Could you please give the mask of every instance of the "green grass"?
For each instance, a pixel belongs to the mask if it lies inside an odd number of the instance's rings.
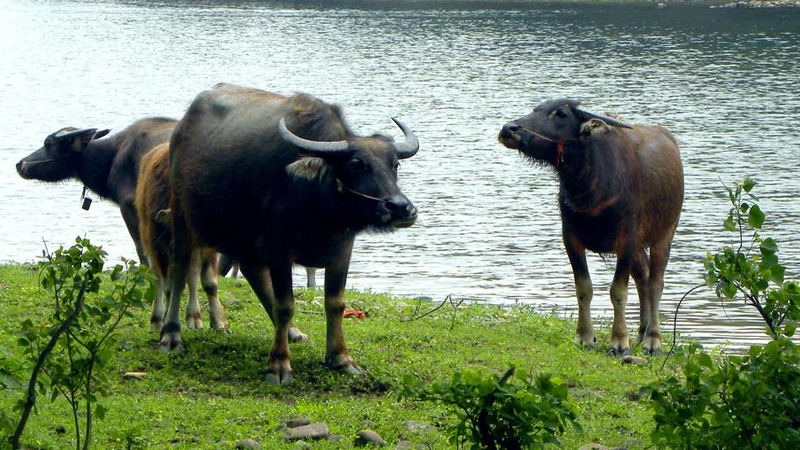
[[[296,443],[285,443],[275,429],[285,420],[303,416],[326,423],[333,433],[345,437],[340,443],[312,442],[312,448],[350,448],[357,431],[368,427],[380,433],[391,447],[404,438],[436,448],[449,448],[442,430],[451,418],[441,406],[414,402],[396,396],[404,375],[410,373],[429,382],[466,367],[483,367],[500,373],[513,361],[533,372],[544,371],[556,374],[571,386],[570,395],[579,404],[582,435],[571,429],[562,439],[565,449],[575,449],[594,440],[610,447],[646,448],[644,444],[631,444],[630,437],[646,442],[653,425],[647,404],[627,399],[625,395],[657,378],[662,359],[655,359],[643,367],[621,365],[619,360],[605,355],[605,349],[585,350],[573,345],[574,323],[522,307],[508,308],[476,304],[456,309],[449,305],[419,320],[407,321],[416,313],[431,310],[435,303],[398,299],[372,293],[347,292],[348,306],[366,311],[368,319],[345,318],[345,334],[351,353],[367,374],[360,378],[329,371],[323,364],[325,325],[320,291],[299,291],[294,324],[310,336],[312,342],[291,345],[295,381],[288,387],[271,386],[263,382],[273,326],[244,280],[221,279],[220,293],[231,324],[231,335],[208,330],[183,330],[185,354],[163,354],[158,349],[158,337],[149,331],[149,311],[139,311],[137,319],[125,322],[118,331],[122,346],[113,365],[113,393],[100,401],[109,411],[104,420],[95,420],[94,449],[151,448],[200,449],[233,448],[239,439],[261,439],[263,448],[298,448]],[[0,347],[20,355],[15,333],[23,319],[41,320],[50,304],[47,293],[38,287],[36,268],[25,265],[0,265]],[[68,406],[65,401],[40,398],[38,412],[29,423],[22,440],[32,448],[57,449],[75,447]],[[438,430],[423,436],[409,435],[404,426],[409,419],[435,425]],[[0,411],[10,411],[21,392],[0,391]],[[148,373],[144,380],[122,380],[121,373],[140,370]],[[598,341],[608,340],[606,327],[598,331]],[[671,374],[677,362],[673,357],[665,370]],[[60,425],[68,430],[64,435],[55,432]]]

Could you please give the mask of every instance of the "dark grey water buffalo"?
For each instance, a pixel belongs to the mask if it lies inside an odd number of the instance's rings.
[[[134,203],[136,184],[142,156],[159,144],[168,142],[178,121],[167,118],[147,118],[136,122],[120,132],[101,140],[110,131],[93,128],[79,129],[70,127],[64,128],[48,136],[41,148],[21,160],[16,166],[19,175],[26,179],[33,179],[48,182],[58,182],[75,178],[101,197],[110,200],[119,206],[125,223],[132,238],[140,261],[146,261],[139,237],[138,220]]]
[[[141,169],[137,183],[135,199],[142,245],[151,267],[158,277],[158,288],[151,315],[151,328],[155,331],[161,330],[165,313],[164,302],[164,294],[169,295],[169,284],[168,273],[172,235],[171,224],[169,176],[169,143],[163,143],[141,158]],[[208,298],[210,323],[212,327],[218,330],[228,330],[228,325],[223,306],[219,300],[216,268],[217,256],[213,250],[203,249],[193,254],[189,280],[189,291],[186,315],[186,324],[189,329],[202,327],[201,312],[197,292],[198,283],[202,278],[202,286]]]
[[[565,99],[549,100],[536,107],[531,114],[506,124],[499,135],[500,142],[507,147],[518,150],[534,161],[555,169],[560,183],[559,201],[563,230],[563,239],[574,275],[579,306],[577,337],[579,342],[591,346],[595,340],[590,313],[592,287],[585,256],[586,249],[603,254],[614,254],[618,257],[610,295],[614,311],[610,354],[625,354],[630,352],[625,315],[629,275],[633,275],[640,299],[639,340],[645,353],[660,352],[659,305],[664,285],[663,277],[681,210],[684,192],[683,171],[677,143],[669,131],[659,126],[629,125],[612,118],[591,113],[579,108],[579,101]]]
[[[413,225],[418,212],[397,186],[398,159],[413,157],[419,146],[416,136],[397,120],[406,139],[398,144],[383,136],[358,137],[346,126],[339,108],[302,93],[289,97],[250,88],[222,84],[197,96],[173,134],[170,146],[174,259],[170,269],[172,284],[169,307],[161,341],[162,348],[174,348],[181,345],[178,301],[185,281],[193,248],[212,247],[238,260],[243,273],[275,325],[275,333],[267,370],[269,382],[286,383],[292,379],[288,341],[303,336],[291,326],[294,309],[292,286],[292,263],[325,269],[325,308],[327,323],[326,364],[356,374],[361,370],[348,353],[342,331],[342,314],[345,307],[344,294],[351,253],[356,235],[365,230],[388,231]]]

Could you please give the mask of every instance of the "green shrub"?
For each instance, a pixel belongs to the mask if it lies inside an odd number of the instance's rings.
[[[547,374],[538,375],[533,379],[524,371],[512,368],[502,377],[472,369],[455,373],[449,381],[436,382],[429,387],[409,376],[405,378],[404,396],[414,399],[439,403],[447,406],[458,420],[448,430],[450,443],[458,448],[487,449],[542,449],[547,444],[559,444],[557,436],[564,431],[567,424],[571,423],[580,430],[576,420],[578,407],[568,399],[568,388],[562,381]]]
[[[723,228],[734,235],[734,245],[724,247],[721,252],[707,255],[704,261],[706,282],[720,298],[740,297],[757,310],[766,325],[766,332],[774,339],[765,346],[752,346],[745,356],[727,355],[715,359],[696,347],[691,347],[683,371],[683,379],[673,377],[653,383],[642,389],[642,393],[649,394],[654,413],[655,427],[651,435],[652,442],[659,448],[690,449],[726,449],[737,448],[781,450],[800,447],[800,347],[790,340],[800,319],[800,285],[794,281],[784,281],[785,268],[779,263],[777,244],[771,238],[762,239],[760,232],[766,217],[751,191],[756,183],[748,179],[732,188],[727,188],[731,208]]]
[[[131,261],[125,261],[110,270],[111,289],[109,293],[101,293],[101,275],[105,262],[106,252],[90,243],[87,239],[78,238],[70,249],[59,248],[39,263],[41,287],[53,294],[52,310],[47,320],[36,322],[29,319],[22,322],[17,343],[23,348],[23,359],[21,363],[9,357],[1,360],[0,379],[4,388],[25,387],[25,393],[14,408],[22,413],[9,442],[14,449],[21,448],[20,439],[30,415],[35,410],[37,394],[48,397],[53,401],[62,396],[70,404],[75,431],[77,449],[88,449],[91,443],[93,417],[103,418],[106,409],[98,402],[98,397],[106,395],[108,383],[104,369],[113,357],[118,346],[113,334],[122,319],[131,315],[134,308],[143,308],[145,300],[154,298],[154,279],[147,269],[138,267]],[[8,431],[8,415],[3,415],[0,430]],[[20,382],[20,373],[30,372],[25,383]]]

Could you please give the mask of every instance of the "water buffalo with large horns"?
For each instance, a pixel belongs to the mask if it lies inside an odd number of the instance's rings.
[[[172,190],[173,250],[171,298],[161,341],[162,349],[180,347],[179,302],[194,247],[212,247],[240,261],[240,269],[271,318],[276,329],[267,367],[267,381],[287,384],[292,378],[288,342],[303,336],[291,326],[294,309],[292,286],[292,263],[325,269],[324,303],[327,322],[326,364],[355,374],[361,371],[347,350],[342,330],[345,286],[355,235],[364,230],[388,231],[413,225],[418,211],[397,186],[398,160],[413,156],[420,147],[417,138],[404,124],[395,121],[406,137],[398,144],[381,135],[358,137],[346,126],[339,108],[303,93],[288,97],[251,88],[222,84],[197,96],[173,134],[170,150],[170,177]]]
[[[577,340],[591,347],[595,340],[590,311],[592,287],[585,256],[586,249],[603,254],[616,254],[616,268],[611,288],[611,299],[614,311],[610,354],[628,354],[630,350],[625,315],[629,275],[633,276],[640,298],[640,322],[638,336],[644,353],[660,352],[659,305],[664,285],[663,277],[681,210],[684,190],[683,171],[677,143],[669,131],[659,126],[629,125],[613,118],[591,113],[578,107],[580,102],[567,99],[549,100],[536,107],[531,114],[505,124],[499,135],[500,142],[509,148],[516,149],[533,161],[555,169],[560,185],[558,202],[562,219],[563,240],[573,271],[579,305]]]
[[[136,184],[142,156],[159,144],[168,142],[178,121],[167,118],[147,118],[135,122],[120,132],[103,139],[110,131],[93,128],[78,129],[71,127],[63,128],[48,136],[41,148],[19,161],[16,167],[19,175],[26,179],[33,179],[48,182],[59,182],[75,178],[99,196],[110,200],[119,206],[122,216],[135,245],[140,262],[147,261],[139,238],[138,219],[134,203]]]

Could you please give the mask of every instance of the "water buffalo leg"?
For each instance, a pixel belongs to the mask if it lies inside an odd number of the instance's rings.
[[[637,343],[641,343],[649,325],[650,315],[650,299],[649,276],[649,259],[645,251],[641,250],[634,257],[631,273],[636,286],[639,299],[640,311],[640,318]]]
[[[342,370],[351,374],[360,374],[361,370],[348,352],[344,338],[342,325],[343,315],[345,308],[345,290],[352,246],[352,240],[348,248],[344,250],[338,260],[326,268],[325,275],[325,301],[324,305],[325,309],[327,329],[326,334],[326,364],[333,369]]]
[[[201,329],[203,325],[202,326],[201,310],[198,297],[198,288],[200,276],[200,267],[201,263],[199,259],[201,255],[199,251],[195,251],[191,258],[190,272],[188,278],[188,302],[185,317],[187,329]]]
[[[241,261],[240,266],[243,275],[250,285],[257,297],[268,314],[273,325],[275,324],[273,309],[275,299],[269,269],[260,265]],[[307,336],[292,326],[289,330],[289,338],[290,342],[304,342],[308,340]]]
[[[316,289],[316,275],[317,269],[315,268],[310,267],[306,267],[307,281],[307,288],[312,289]]]
[[[151,331],[156,332],[160,332],[163,324],[166,312],[165,301],[169,302],[169,279],[167,274],[169,267],[169,261],[167,251],[156,251],[156,254],[151,256],[150,264],[157,276],[157,286],[156,297],[154,300],[150,322],[151,322]]]
[[[120,203],[120,209],[123,219],[130,234],[133,240],[139,261],[142,264],[147,264],[148,259],[147,258],[140,240],[139,225],[138,215],[132,199],[129,201],[124,201]]]
[[[614,314],[611,337],[611,347],[608,354],[615,355],[625,355],[630,354],[630,347],[625,313],[628,293],[628,286],[632,264],[635,253],[632,251],[623,251],[617,253],[617,264],[610,292]]]
[[[167,279],[169,280],[170,288],[169,302],[164,324],[161,330],[161,339],[160,346],[162,351],[169,351],[175,349],[182,351],[183,349],[181,338],[180,315],[181,299],[192,264],[192,247],[182,217],[173,210],[173,226],[172,257]]]
[[[229,332],[229,330],[224,308],[220,302],[218,292],[217,267],[217,257],[215,252],[210,250],[204,250],[202,257],[201,280],[203,289],[207,297],[209,305],[209,316],[211,327],[217,330]]]
[[[647,331],[643,338],[642,345],[643,353],[656,354],[661,351],[662,343],[661,339],[659,309],[664,286],[664,274],[669,258],[671,245],[674,234],[674,229],[672,232],[650,247],[650,270],[649,289],[650,307],[649,326]]]
[[[591,315],[591,303],[593,296],[593,288],[586,260],[585,248],[574,235],[565,230],[564,233],[564,241],[566,249],[573,272],[575,283],[579,310],[577,332],[577,340],[579,344],[587,346],[589,348],[593,348],[596,339],[595,339]]]
[[[275,330],[273,343],[270,352],[267,373],[267,382],[273,384],[286,384],[292,382],[293,374],[290,364],[290,357],[288,344],[289,330],[294,312],[294,297],[292,287],[292,264],[290,260],[270,266],[270,273],[274,292],[273,315]]]
[[[161,330],[165,313],[164,297],[166,280],[163,278],[159,277],[157,281],[157,288],[150,320],[151,326],[151,331],[157,332]]]

